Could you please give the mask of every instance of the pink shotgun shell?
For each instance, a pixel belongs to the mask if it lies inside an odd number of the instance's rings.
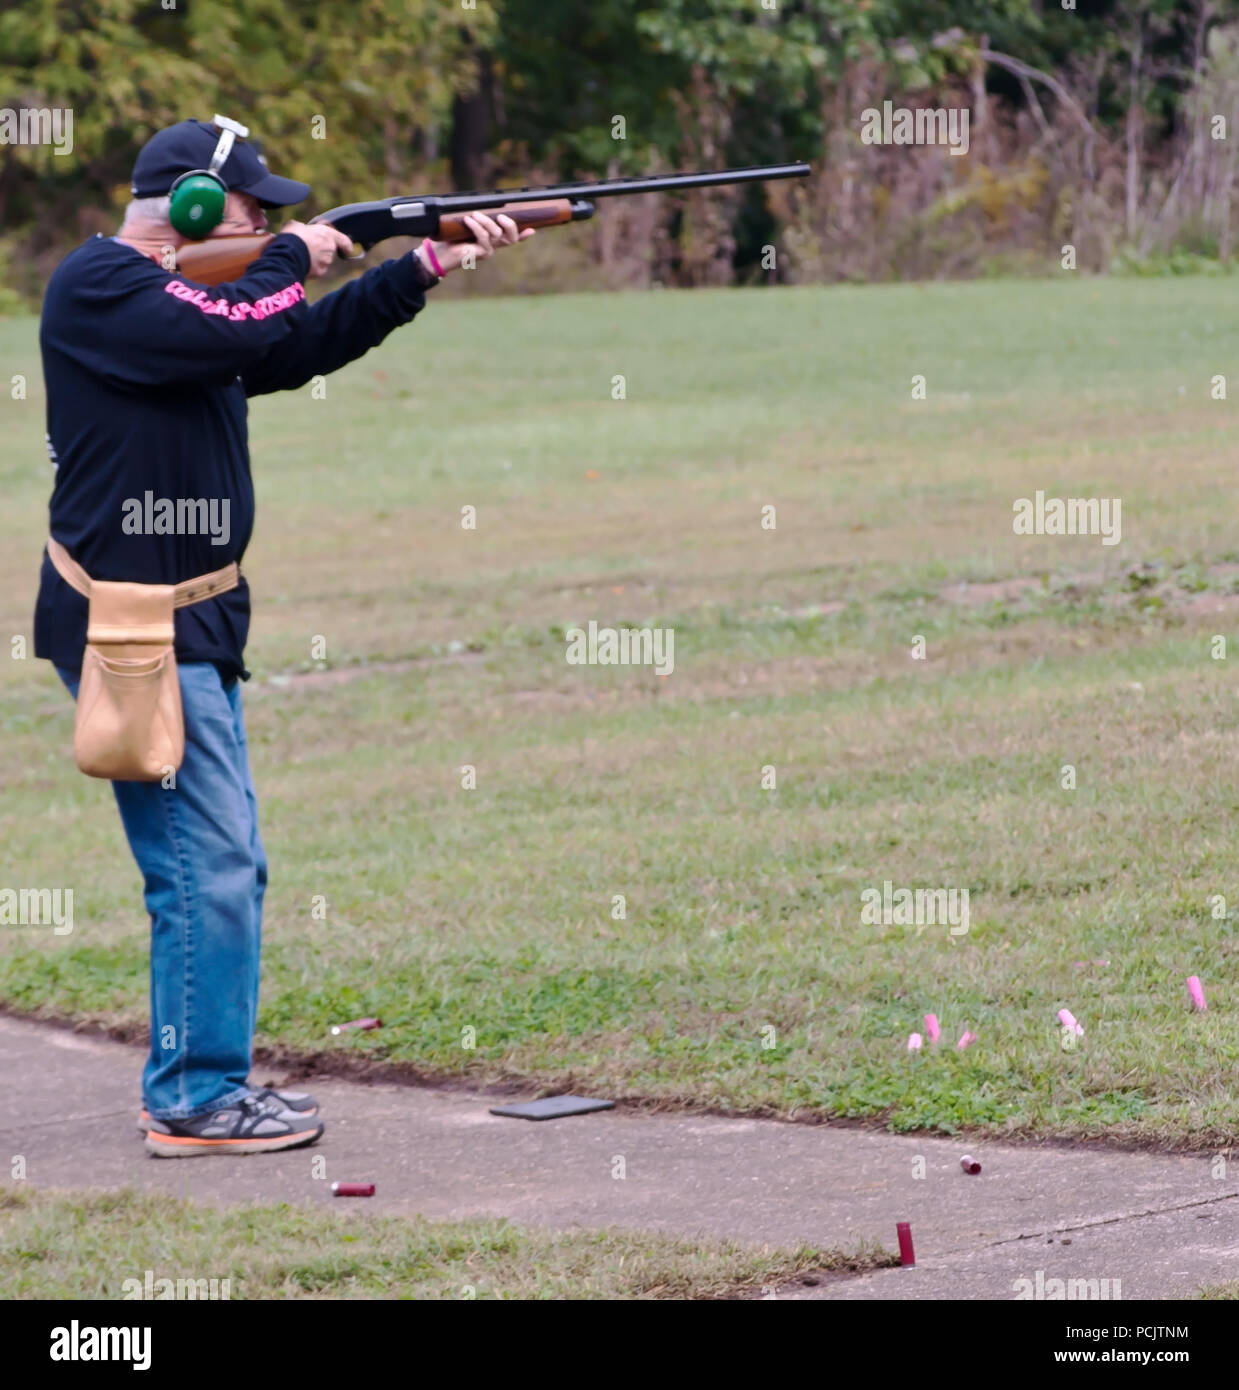
[[[936,1014],[929,1013],[924,1016],[924,1022],[927,1036],[930,1043],[934,1044],[938,1042],[940,1034],[940,1028],[938,1019]]]
[[[1206,1011],[1207,1007],[1201,983],[1198,976],[1190,976],[1186,981],[1189,994],[1193,1007],[1199,1011]]]
[[[971,1175],[975,1175],[980,1173],[982,1169],[981,1163],[973,1158],[968,1154],[960,1158],[960,1165],[963,1172]]]
[[[381,1020],[377,1018],[364,1018],[332,1026],[330,1031],[334,1035],[338,1035],[347,1031],[376,1029],[383,1026]]]
[[[908,1037],[907,1048],[910,1052],[921,1050],[923,1040],[920,1034],[914,1032]]]

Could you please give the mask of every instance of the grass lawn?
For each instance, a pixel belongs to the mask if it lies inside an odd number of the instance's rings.
[[[855,1252],[751,1249],[731,1242],[683,1240],[652,1234],[524,1229],[499,1220],[442,1223],[274,1205],[219,1209],[132,1191],[86,1193],[0,1190],[0,1285],[9,1299],[122,1299],[144,1290],[149,1269],[153,1292],[169,1291],[156,1280],[207,1280],[203,1295],[236,1299],[364,1298],[429,1299],[627,1299],[724,1297],[800,1280],[815,1282],[821,1272],[873,1269],[898,1261],[874,1246]]]
[[[1217,279],[1088,281],[632,294],[446,303],[328,382],[326,400],[302,392],[253,402],[250,424],[260,521],[247,564],[256,604],[247,695],[250,744],[271,866],[260,1043],[344,1050],[444,1074],[741,1110],[863,1116],[899,1129],[1079,1134],[1204,1147],[1230,1139],[1238,1121],[1239,708],[1230,663],[1214,654],[1238,612],[1232,406],[1209,391],[1239,360],[1239,327]],[[45,663],[8,658],[9,635],[28,633],[49,482],[34,322],[0,321],[0,380],[28,376],[28,399],[3,402],[7,543],[0,552],[0,884],[74,888],[74,933],[8,927],[0,936],[0,1000],[13,1009],[135,1024],[146,1014],[146,922],[110,791],[72,768],[70,705]],[[566,664],[564,629],[590,622],[673,627],[675,671]],[[1123,540],[1013,535],[1013,503],[1036,492],[1121,498]],[[892,885],[970,890],[969,932],[862,922],[861,891]],[[930,1010],[943,1021],[943,1045],[910,1057],[905,1040]],[[383,1030],[329,1039],[330,1023],[378,1014]],[[1064,1051],[1055,1015],[1070,1007],[1086,1032]],[[1201,977],[1210,1011],[1189,1013],[1184,978]]]

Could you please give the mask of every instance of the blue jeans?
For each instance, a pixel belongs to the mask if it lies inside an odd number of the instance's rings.
[[[146,782],[112,782],[129,844],[143,874],[145,903],[151,919],[151,1045],[143,1076],[143,1098],[150,1115],[160,1119],[181,1119],[228,1106],[247,1093],[258,998],[262,907],[268,866],[258,830],[256,799],[249,768],[239,680],[226,681],[210,663],[184,663],[179,668],[185,730],[185,755],[173,788]],[[59,676],[76,699],[79,678],[60,669]]]

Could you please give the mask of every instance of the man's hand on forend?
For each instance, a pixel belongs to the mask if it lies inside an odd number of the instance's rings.
[[[474,242],[431,242],[435,258],[445,274],[459,268],[469,256],[478,261],[488,258],[501,246],[514,245],[535,235],[534,228],[520,231],[512,218],[500,212],[493,218],[482,211],[465,215],[463,221],[473,234]],[[429,272],[436,273],[424,245],[416,252]]]

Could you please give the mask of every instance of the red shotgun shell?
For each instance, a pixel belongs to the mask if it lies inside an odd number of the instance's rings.
[[[909,1222],[897,1222],[897,1232],[901,1265],[905,1267],[915,1267],[915,1259],[910,1226]]]
[[[382,1027],[382,1021],[377,1018],[364,1018],[332,1026],[330,1031],[335,1036],[347,1031],[360,1030],[370,1030]]]
[[[974,1159],[970,1155],[966,1155],[960,1158],[960,1165],[963,1171],[968,1174],[973,1175],[979,1174],[982,1170],[982,1166],[980,1162]]]
[[[334,1196],[343,1197],[372,1197],[375,1192],[375,1185],[371,1183],[332,1182],[332,1191]]]

